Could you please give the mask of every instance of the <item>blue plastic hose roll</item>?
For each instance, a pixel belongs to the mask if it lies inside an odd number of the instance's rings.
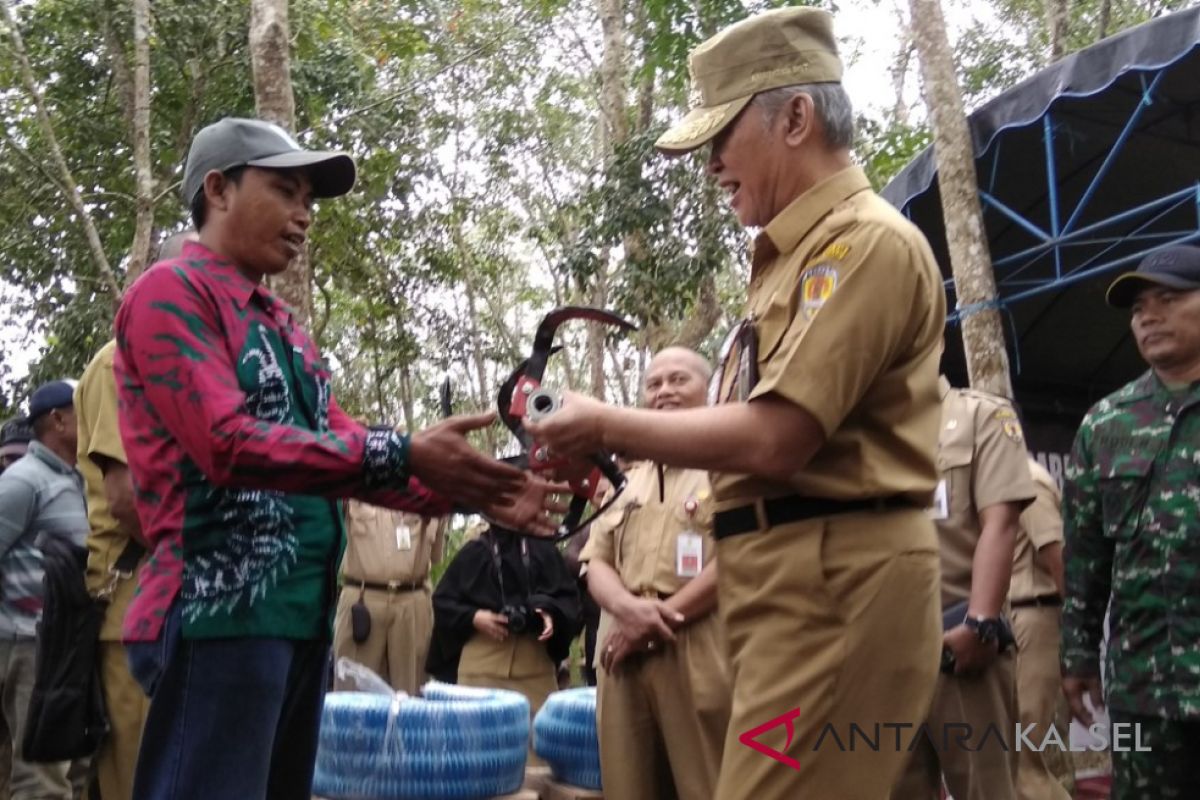
[[[471,800],[516,792],[523,783],[530,730],[528,700],[517,692],[462,687],[432,682],[423,687],[423,697],[395,699],[389,695],[360,692],[334,692],[326,695],[314,776],[314,794],[332,800]]]
[[[534,751],[550,766],[552,774],[556,780],[583,788],[598,791],[602,789],[596,716],[596,688],[588,687],[564,690],[551,694],[534,720]]]

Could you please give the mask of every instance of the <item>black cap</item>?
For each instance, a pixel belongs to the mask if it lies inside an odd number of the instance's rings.
[[[1117,277],[1106,290],[1106,302],[1114,308],[1130,308],[1138,292],[1150,284],[1178,290],[1191,290],[1200,289],[1200,247],[1189,245],[1177,245],[1156,251],[1143,259],[1135,271],[1125,273]]]
[[[0,428],[0,456],[22,456],[33,437],[33,432],[28,420],[22,416],[5,422]]]
[[[193,139],[185,167],[183,186],[183,200],[189,206],[202,188],[205,175],[210,171],[225,172],[236,167],[247,166],[275,169],[303,169],[310,177],[315,197],[334,197],[347,193],[354,185],[356,174],[355,162],[344,152],[304,150],[281,126],[260,120],[239,118],[225,118],[200,130]]]

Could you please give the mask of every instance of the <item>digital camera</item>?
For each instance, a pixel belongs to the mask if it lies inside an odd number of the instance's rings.
[[[544,622],[541,615],[527,605],[505,605],[500,613],[507,618],[507,627],[510,632],[518,635],[528,633],[535,636],[540,635],[544,627]]]

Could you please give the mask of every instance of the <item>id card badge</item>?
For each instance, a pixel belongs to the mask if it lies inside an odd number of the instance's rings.
[[[948,519],[949,515],[948,490],[946,481],[943,479],[938,482],[933,499],[933,503],[928,510],[928,514],[933,520],[940,521]]]
[[[397,549],[401,551],[408,551],[412,549],[412,541],[411,530],[407,524],[401,524],[396,527],[395,532]]]
[[[679,534],[677,540],[677,556],[676,573],[678,577],[692,578],[700,574],[703,564],[703,538],[695,532],[689,531]]]

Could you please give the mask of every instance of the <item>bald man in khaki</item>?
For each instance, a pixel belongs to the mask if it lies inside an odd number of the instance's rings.
[[[943,376],[939,381],[942,409],[938,451],[939,482],[931,512],[937,526],[941,564],[941,596],[943,611],[961,607],[961,615],[943,634],[943,651],[953,656],[953,671],[942,670],[927,723],[931,736],[915,737],[910,762],[892,794],[893,800],[937,800],[943,781],[956,800],[1014,800],[1016,760],[1011,750],[1016,710],[1013,648],[1000,649],[999,634],[1006,605],[1020,514],[1035,496],[1023,435],[1017,416],[1008,400],[981,392],[952,388]],[[944,732],[961,725],[971,726],[966,745],[956,742],[952,731],[949,746],[942,746]],[[997,733],[986,739],[991,725]]]
[[[597,706],[602,776],[606,796],[627,800],[710,800],[714,796],[730,709],[730,690],[720,623],[716,613],[716,578],[715,543],[712,537],[712,499],[707,473],[641,461],[629,471],[627,488],[594,526],[580,559],[587,565],[588,590],[604,610],[597,647],[599,681]],[[654,357],[646,371],[643,391],[645,407],[662,410],[702,407],[711,368],[696,352],[681,348],[667,348]]]
[[[1054,479],[1042,465],[1030,457],[1028,464],[1035,484],[1036,499],[1021,515],[1010,587],[1010,603],[1013,629],[1017,641],[1016,670],[1017,701],[1020,724],[1024,730],[1032,730],[1027,739],[1038,744],[1044,741],[1062,699],[1059,651],[1063,586],[1063,524],[1060,511],[1061,494]],[[1070,753],[1022,748],[1018,753],[1017,795],[1020,800],[1070,800],[1070,795],[1055,775],[1056,760],[1070,760]],[[1069,742],[1069,728],[1059,727],[1060,741]]]

